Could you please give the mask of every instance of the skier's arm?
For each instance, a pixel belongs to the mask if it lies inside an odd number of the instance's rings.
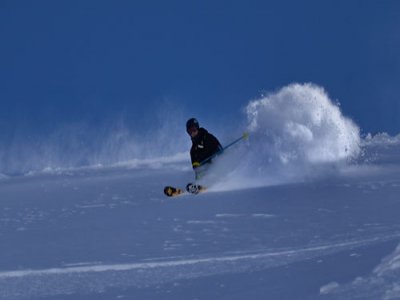
[[[207,138],[208,146],[208,147],[210,150],[210,156],[211,156],[219,152],[222,152],[223,150],[223,148],[219,141],[214,135],[210,134],[209,134]]]
[[[192,165],[192,168],[195,169],[200,166],[200,163],[198,158],[193,148],[192,148],[190,152]]]

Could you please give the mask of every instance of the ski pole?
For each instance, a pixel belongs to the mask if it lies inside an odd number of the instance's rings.
[[[247,139],[249,135],[247,132],[244,132],[242,136],[233,141],[226,146],[224,147],[214,154],[200,162],[199,166],[200,165],[201,166],[206,163],[220,154],[224,151],[232,146],[243,139]]]

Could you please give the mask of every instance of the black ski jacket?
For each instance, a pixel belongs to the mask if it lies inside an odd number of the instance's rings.
[[[202,162],[206,159],[217,153],[218,151],[222,150],[222,146],[216,137],[203,128],[199,128],[199,131],[196,137],[192,139],[192,146],[190,152],[192,165],[195,169],[198,165],[197,164]]]

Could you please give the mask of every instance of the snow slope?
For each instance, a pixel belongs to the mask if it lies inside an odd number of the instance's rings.
[[[311,85],[292,85],[252,103],[246,108],[250,139],[228,151],[211,165],[209,174],[220,180],[208,180],[209,191],[201,195],[166,198],[162,192],[164,184],[182,186],[193,179],[186,155],[164,156],[160,158],[137,159],[107,167],[75,168],[32,173],[17,177],[3,176],[0,180],[0,299],[400,299],[400,198],[400,137],[391,137],[384,134],[359,138],[359,128],[341,113],[321,88]],[[233,169],[232,161],[239,162]]]
[[[232,191],[214,192],[171,199],[162,195],[162,185],[169,183],[186,182],[191,176],[190,172],[160,168],[99,170],[57,175],[39,175],[2,181],[0,188],[1,209],[0,216],[0,234],[2,254],[0,258],[0,299],[245,299],[314,299],[396,299],[399,284],[399,258],[400,224],[398,216],[400,183],[399,165],[381,166],[352,167],[344,174],[319,181],[285,184]]]

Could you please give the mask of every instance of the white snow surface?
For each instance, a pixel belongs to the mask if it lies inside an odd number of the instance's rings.
[[[339,107],[331,101],[324,90],[312,84],[296,84],[250,103],[247,108],[248,140],[238,143],[212,162],[206,176],[200,181],[209,189],[205,193],[169,198],[162,193],[165,185],[183,186],[194,179],[187,154],[179,152],[139,159],[132,159],[106,166],[100,164],[90,167],[50,168],[42,172],[32,171],[23,176],[0,176],[0,299],[274,299],[400,299],[400,138],[382,134],[360,138],[358,127],[341,113]]]
[[[150,167],[79,170],[62,174],[40,174],[24,177],[4,179],[0,183],[0,233],[2,253],[0,260],[0,299],[278,299],[398,299],[400,282],[400,223],[398,219],[400,183],[400,164],[379,164],[376,160],[374,164],[355,164],[329,178],[297,183],[292,182],[247,189],[216,191],[211,187],[209,192],[195,196],[187,195],[176,198],[168,198],[161,193],[165,184],[181,185],[192,178],[191,171],[177,168]],[[399,151],[398,146],[390,151]]]
[[[180,162],[166,165],[150,162],[146,165],[69,171],[64,173],[37,174],[29,176],[3,179],[0,183],[0,234],[2,253],[0,260],[0,299],[275,299],[399,299],[400,275],[400,222],[398,216],[400,205],[400,165],[375,158],[373,163],[354,163],[325,178],[232,190],[219,190],[212,187],[204,194],[168,198],[162,194],[163,186],[169,184],[181,186],[192,179],[191,170],[183,168]],[[396,156],[400,147],[386,144],[381,147],[381,154]],[[362,149],[367,157],[369,148]]]

